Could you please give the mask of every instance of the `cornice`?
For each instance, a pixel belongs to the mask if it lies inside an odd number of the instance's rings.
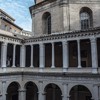
[[[78,38],[82,39],[83,38],[88,38],[95,37],[100,35],[100,29],[98,28],[95,29],[91,30],[93,29],[89,30],[77,31],[75,31],[66,33],[66,32],[64,33],[54,34],[41,36],[37,37],[33,37],[28,39],[25,39],[25,44],[29,43],[33,43],[36,42],[34,43],[39,42],[44,42],[54,40],[54,41],[59,40],[57,41],[64,39],[68,40],[69,39],[73,39]]]
[[[0,34],[0,41],[3,42],[11,43],[16,44],[20,44],[21,43],[23,39],[19,38],[18,38],[15,36],[10,36],[2,34]]]
[[[21,72],[17,72],[5,73],[0,73],[0,76],[10,76],[14,75],[12,76],[19,75],[24,75],[22,76],[27,75],[28,75],[32,76],[30,75],[35,76],[48,77],[46,76],[51,77],[60,77],[64,78],[69,77],[74,77],[72,78],[76,77],[77,77],[77,78],[81,76],[81,78],[87,77],[90,78],[100,78],[100,74],[84,73],[85,74],[81,73],[66,73],[60,72],[62,73],[58,73],[54,72],[56,73],[49,72],[51,73],[44,72],[40,73],[42,72],[29,72],[19,71]]]

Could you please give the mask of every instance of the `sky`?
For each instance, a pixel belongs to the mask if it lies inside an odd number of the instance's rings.
[[[25,30],[31,31],[32,27],[31,29],[32,23],[31,16],[29,11],[29,7],[33,5],[34,4],[34,0],[0,0],[0,9],[2,9],[3,10],[16,20],[15,23],[16,24]]]

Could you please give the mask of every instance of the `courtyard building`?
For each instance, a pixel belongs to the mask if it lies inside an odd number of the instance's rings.
[[[0,8],[0,100],[100,100],[100,1],[98,0],[35,0],[35,4],[29,8],[30,10],[32,21],[32,32],[26,31],[14,23],[16,21],[12,17],[2,10]]]

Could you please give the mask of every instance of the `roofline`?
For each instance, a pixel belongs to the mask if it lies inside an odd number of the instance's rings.
[[[23,30],[23,28],[22,28],[8,20],[3,17],[1,17],[1,18],[14,26],[20,29],[21,30]]]
[[[15,20],[15,19],[11,17],[11,16],[1,9],[0,8],[0,12],[4,13],[6,15],[12,19],[14,22]]]
[[[36,2],[34,5],[29,7],[30,13],[32,17],[32,9],[34,9],[38,7],[39,6],[44,5],[51,2],[55,1],[57,0],[48,0],[46,1],[42,1],[36,4]],[[35,1],[37,0],[33,0]]]

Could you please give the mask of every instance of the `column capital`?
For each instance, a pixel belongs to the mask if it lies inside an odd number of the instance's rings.
[[[8,43],[6,42],[1,42],[3,43],[1,44],[6,46]]]
[[[91,43],[96,43],[97,38],[90,38]]]
[[[62,85],[68,85],[68,83],[63,82]]]
[[[66,41],[65,39],[63,42],[62,40],[63,45],[67,45],[68,43],[67,39]]]
[[[22,92],[26,92],[26,89],[20,89],[17,91]]]
[[[77,42],[80,42],[80,39],[77,39]]]

